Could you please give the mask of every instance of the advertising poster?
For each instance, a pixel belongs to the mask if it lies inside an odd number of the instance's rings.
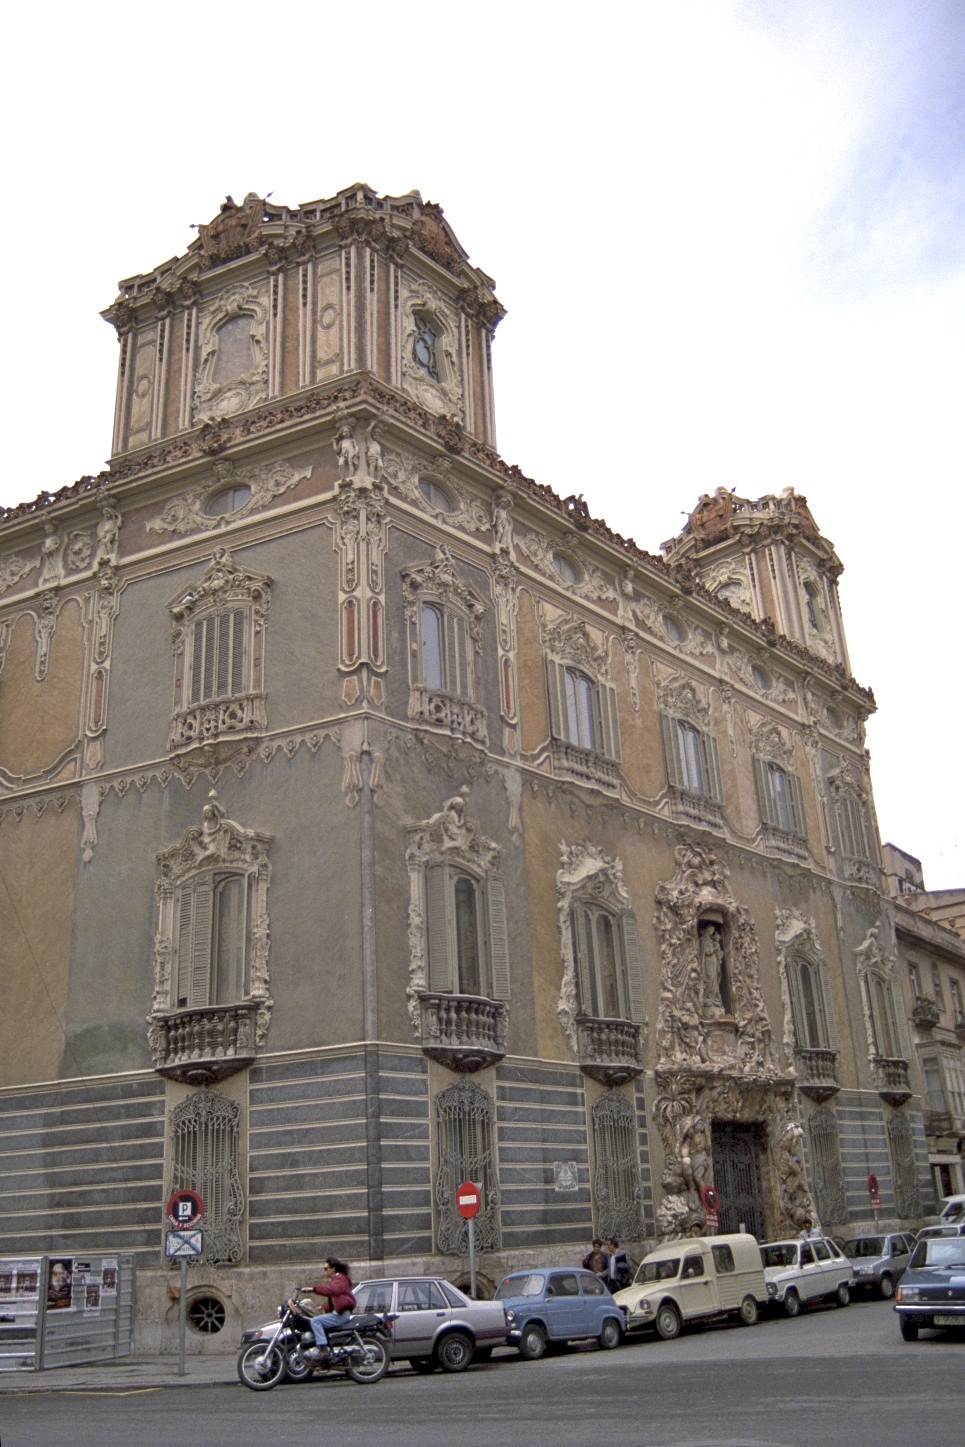
[[[51,1258],[48,1264],[47,1297],[47,1310],[70,1309],[73,1299],[73,1258]]]
[[[101,1293],[103,1297],[115,1297],[117,1293],[118,1277],[117,1259],[105,1258],[102,1260],[101,1275]]]

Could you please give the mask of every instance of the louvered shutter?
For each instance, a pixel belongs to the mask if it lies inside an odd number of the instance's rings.
[[[428,981],[430,992],[451,992],[453,988],[453,973],[449,921],[450,910],[449,906],[450,882],[447,866],[441,863],[430,863],[425,869],[425,923],[428,959]]]
[[[593,1015],[596,991],[594,990],[592,948],[587,939],[589,919],[586,912],[580,905],[574,905],[571,914],[571,934],[580,1010],[584,1014]]]
[[[660,717],[664,744],[668,781],[671,786],[679,788],[683,787],[683,772],[680,759],[679,738],[676,720],[665,713],[661,713]]]
[[[230,619],[232,636],[230,689],[232,696],[237,696],[247,691],[248,683],[245,673],[245,636],[246,616],[244,610],[239,609],[233,612]]]
[[[723,803],[723,795],[717,742],[715,737],[708,733],[700,733],[701,756],[704,767],[704,774],[707,794],[714,802]]]
[[[603,752],[609,760],[620,762],[620,752],[616,689],[612,684],[600,683],[599,690]]]
[[[787,786],[787,792],[791,815],[793,832],[802,838],[806,837],[807,832],[802,787],[798,775],[789,772],[785,775]]]
[[[498,1000],[508,1000],[510,991],[508,937],[504,886],[501,879],[491,876],[487,884],[487,895],[489,922],[489,945],[490,985],[491,997]]]
[[[770,787],[769,770],[766,762],[755,756],[753,760],[755,778],[762,821],[770,826],[774,824],[774,813]]]
[[[642,967],[637,926],[634,915],[628,912],[622,916],[626,979],[630,1020],[641,1025],[644,1021],[644,1001]]]
[[[554,659],[546,658],[546,671],[550,721],[550,730],[552,737],[562,740],[568,739],[566,698],[565,691],[565,668]]]

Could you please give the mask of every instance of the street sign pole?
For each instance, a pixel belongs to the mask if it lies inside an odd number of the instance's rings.
[[[475,1218],[481,1206],[482,1185],[467,1180],[458,1187],[456,1195],[456,1204],[458,1212],[468,1222],[469,1267],[470,1265],[470,1294],[475,1300],[476,1294],[475,1222]]]
[[[182,1377],[185,1373],[186,1304],[187,1290],[187,1259],[184,1255],[179,1258],[179,1276],[180,1286],[179,1290],[178,1335],[178,1361],[177,1374]]]

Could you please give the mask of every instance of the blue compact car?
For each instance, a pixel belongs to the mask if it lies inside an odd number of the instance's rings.
[[[591,1272],[570,1268],[542,1268],[509,1275],[500,1283],[494,1298],[505,1306],[508,1329],[507,1343],[516,1347],[524,1358],[535,1360],[543,1355],[549,1343],[563,1343],[584,1339],[596,1339],[601,1349],[611,1349],[621,1344],[624,1333],[624,1316],[622,1310],[601,1280]]]

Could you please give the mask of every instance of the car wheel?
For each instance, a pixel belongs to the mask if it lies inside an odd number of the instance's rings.
[[[902,1316],[899,1319],[899,1326],[902,1339],[906,1342],[912,1342],[917,1341],[919,1333],[919,1327],[917,1322]]]
[[[436,1349],[436,1356],[439,1364],[444,1372],[452,1373],[464,1371],[472,1362],[474,1351],[474,1344],[464,1332],[449,1332],[439,1343]]]
[[[795,1290],[792,1288],[786,1292],[783,1302],[783,1308],[786,1315],[791,1318],[798,1316],[801,1310],[801,1304],[799,1296]]]
[[[849,1305],[851,1299],[849,1285],[845,1282],[841,1282],[837,1288],[835,1296],[836,1305],[840,1307],[845,1307]]]
[[[756,1299],[751,1295],[746,1295],[741,1302],[738,1315],[741,1323],[748,1326],[755,1324],[758,1320],[758,1307]]]
[[[432,1374],[436,1368],[436,1364],[434,1360],[430,1358],[421,1357],[411,1359],[410,1364],[417,1373],[427,1375]]]
[[[606,1350],[614,1349],[620,1345],[622,1337],[622,1333],[619,1323],[613,1318],[607,1318],[604,1322],[598,1338],[598,1342],[601,1349]]]
[[[672,1340],[679,1336],[682,1325],[680,1314],[672,1302],[664,1302],[656,1313],[655,1324],[657,1334],[664,1340]]]
[[[895,1287],[892,1279],[890,1275],[884,1274],[879,1282],[879,1293],[882,1299],[890,1299],[894,1294]]]
[[[532,1323],[527,1326],[522,1333],[518,1348],[521,1356],[528,1360],[536,1360],[543,1356],[546,1350],[546,1334],[539,1325]]]

